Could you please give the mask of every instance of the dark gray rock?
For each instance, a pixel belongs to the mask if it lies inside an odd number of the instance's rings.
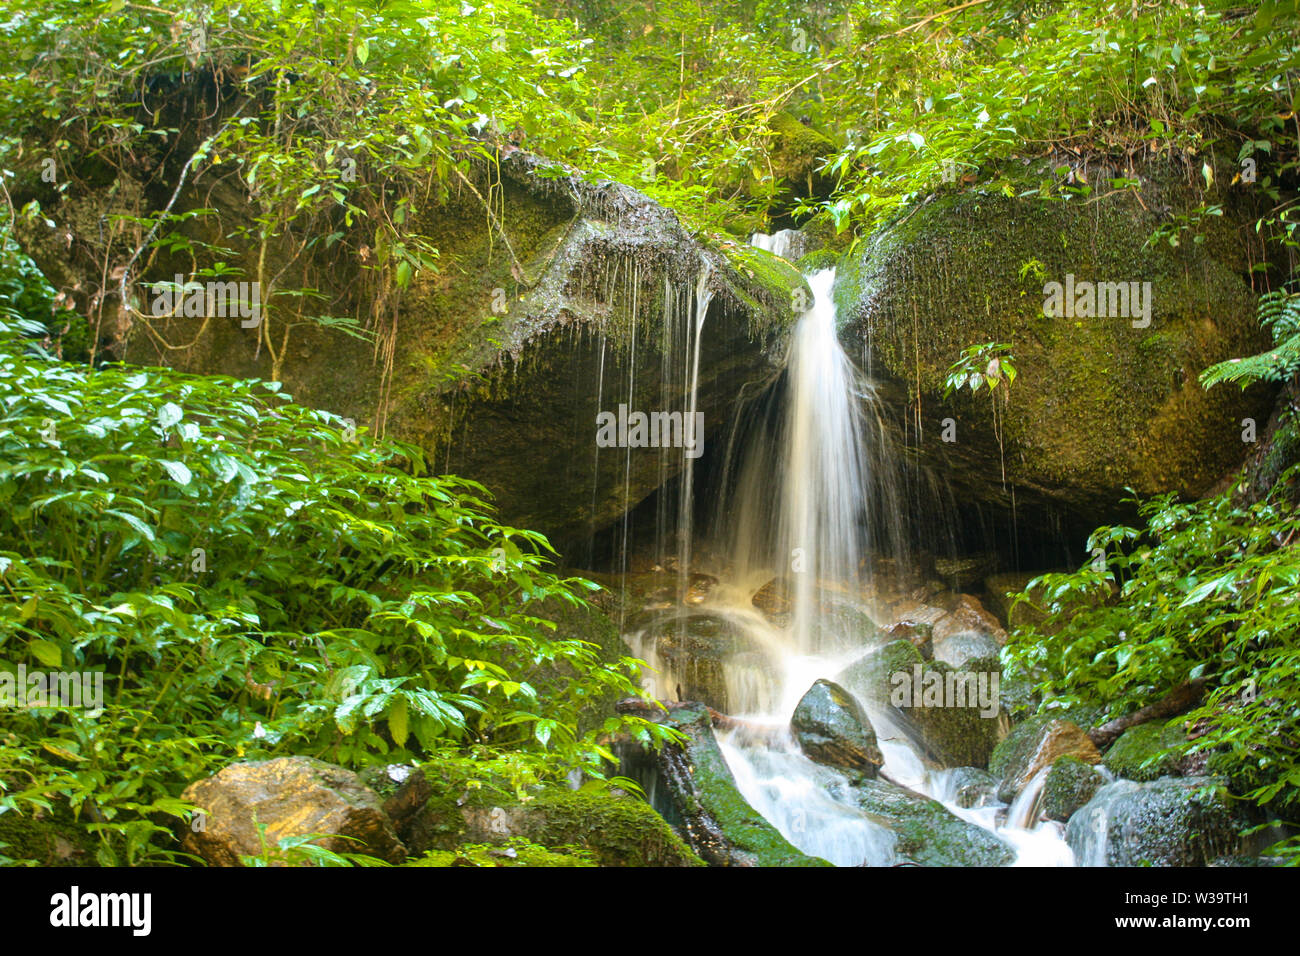
[[[817,680],[797,705],[791,720],[791,728],[804,754],[814,761],[873,779],[883,763],[875,732],[862,708],[849,692],[840,686],[827,680]]]

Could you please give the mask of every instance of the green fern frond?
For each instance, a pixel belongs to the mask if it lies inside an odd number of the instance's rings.
[[[1257,316],[1262,326],[1270,331],[1276,344],[1274,348],[1258,355],[1216,363],[1201,373],[1200,385],[1207,389],[1224,382],[1238,383],[1243,389],[1258,382],[1286,382],[1300,371],[1300,294],[1271,292],[1262,296],[1257,307]]]

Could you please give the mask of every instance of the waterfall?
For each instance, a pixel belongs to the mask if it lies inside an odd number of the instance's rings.
[[[721,733],[718,741],[743,797],[797,848],[840,865],[888,865],[896,861],[894,834],[854,802],[854,785],[843,773],[805,757],[787,728],[801,697],[818,678],[833,678],[879,640],[873,610],[881,582],[875,562],[886,555],[898,569],[907,563],[901,469],[875,389],[844,352],[837,337],[833,268],[807,276],[812,303],[796,320],[781,370],[766,387],[738,402],[708,532],[727,558],[716,568],[718,583],[702,602],[683,600],[691,572],[692,475],[688,469],[678,509],[679,560],[677,608],[660,612],[625,635],[635,654],[651,663],[662,699],[688,699],[707,689],[715,706],[773,731],[757,738]],[[944,772],[934,770],[886,708],[860,700],[873,726],[892,781],[936,797],[958,818],[992,831],[1016,850],[1019,863],[1066,865],[1073,861],[1058,824],[1033,819],[1041,778],[1009,816],[999,803],[968,810],[958,806]],[[703,319],[708,305],[707,276],[701,277],[688,330],[687,408],[693,409]],[[777,255],[790,255],[797,234],[755,235],[753,244]]]

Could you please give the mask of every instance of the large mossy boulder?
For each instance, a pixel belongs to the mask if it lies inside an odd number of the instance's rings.
[[[426,269],[399,289],[389,268],[376,269],[373,230],[360,224],[302,250],[274,242],[264,251],[252,240],[258,207],[234,175],[184,186],[172,207],[177,231],[196,248],[225,247],[227,270],[245,280],[274,275],[277,297],[264,317],[276,350],[264,346],[264,326],[243,328],[238,319],[147,318],[151,292],[142,285],[135,291],[139,312],[118,311],[118,279],[105,280],[105,264],[126,262],[102,223],[166,205],[183,161],[197,145],[184,130],[151,156],[139,155],[139,178],[129,169],[110,184],[72,172],[70,184],[54,189],[27,175],[21,201],[37,200],[55,228],[24,229],[20,243],[73,306],[88,315],[107,299],[118,319],[103,321],[100,354],[138,364],[174,366],[186,371],[281,380],[295,400],[352,418],[358,425],[421,445],[442,470],[480,481],[494,494],[503,523],[543,531],[559,546],[578,545],[684,470],[691,460],[679,427],[676,447],[597,447],[596,419],[599,412],[685,412],[688,368],[699,369],[694,409],[704,416],[703,448],[723,439],[738,391],[773,374],[796,311],[792,292],[807,286],[790,262],[738,243],[701,241],[687,231],[673,212],[627,186],[513,149],[494,162],[472,162],[458,188],[431,191],[405,225],[437,246],[441,269]],[[285,305],[296,289],[314,289],[332,316],[355,320],[355,329],[300,320]],[[163,251],[132,282],[152,283],[190,277],[195,265],[188,254]]]
[[[856,803],[868,818],[892,831],[898,839],[893,850],[900,860],[924,866],[1003,866],[1014,862],[1015,854],[1011,848],[986,830],[958,818],[938,802],[883,780],[868,780],[853,788]]]
[[[317,845],[337,853],[360,853],[398,864],[406,857],[406,849],[397,836],[378,795],[349,770],[309,757],[295,756],[263,761],[232,764],[211,777],[188,786],[180,798],[200,808],[201,815],[183,838],[182,847],[214,866],[241,866],[243,857],[259,857],[269,848],[273,853],[281,839],[322,833]],[[264,837],[259,831],[259,825],[265,825]]]
[[[1213,777],[1162,778],[1144,783],[1122,780],[1107,784],[1069,819],[1065,836],[1080,866],[1204,866],[1220,857],[1238,853],[1242,845],[1241,832],[1243,825],[1222,787]]]
[[[1163,776],[1178,774],[1181,760],[1176,749],[1187,743],[1186,733],[1176,724],[1165,725],[1162,721],[1151,721],[1128,728],[1111,746],[1103,758],[1103,765],[1116,776],[1137,781],[1151,781]]]
[[[1241,442],[1241,420],[1266,421],[1273,397],[1270,388],[1201,390],[1196,375],[1213,362],[1258,352],[1269,345],[1255,318],[1255,295],[1244,277],[1260,244],[1252,229],[1257,211],[1242,191],[1202,190],[1185,167],[1140,169],[1141,190],[1107,195],[1095,169],[1089,176],[1095,190],[1090,201],[1010,197],[978,185],[943,191],[886,226],[844,261],[835,285],[844,342],[859,357],[869,350],[875,372],[894,382],[909,417],[921,416],[920,456],[950,482],[958,499],[1008,505],[1003,466],[1022,523],[1042,512],[1086,516],[1095,525],[1098,514],[1113,513],[1130,486],[1143,495],[1171,492],[1201,495],[1241,462],[1249,447]],[[1082,317],[1045,315],[1045,285],[1071,277],[1080,282],[1151,283],[1150,324],[1141,316]],[[1009,342],[1018,374],[995,430],[988,392],[942,397],[949,368],[969,346]],[[1184,232],[1175,248],[1165,239],[1148,242],[1154,231],[1204,203],[1221,203],[1226,215],[1204,218],[1205,243]],[[1000,171],[1017,191],[1052,177],[1051,169]],[[956,421],[956,441],[943,440],[943,421]]]
[[[450,865],[447,860],[484,846],[508,847],[523,842],[538,848],[576,847],[601,866],[697,866],[702,864],[660,815],[641,799],[604,789],[574,790],[557,787],[546,787],[522,799],[498,782],[467,779],[459,769],[434,762],[414,770],[384,806],[413,853],[452,855],[434,857],[423,865]]]
[[[803,753],[815,762],[846,771],[855,778],[874,778],[883,764],[883,757],[878,746],[875,732],[857,700],[841,686],[826,680],[817,680],[800,700],[791,718],[791,728]]]
[[[1008,727],[998,697],[993,693],[1001,668],[996,658],[967,659],[959,669],[941,661],[926,661],[910,640],[900,638],[873,649],[849,665],[836,677],[836,681],[867,702],[889,709],[890,716],[908,736],[923,744],[929,758],[945,767],[984,766]]]

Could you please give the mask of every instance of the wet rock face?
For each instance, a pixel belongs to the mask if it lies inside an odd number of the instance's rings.
[[[863,781],[854,790],[855,799],[866,816],[890,830],[898,837],[894,850],[900,859],[926,866],[1003,866],[1014,862],[1015,855],[1011,848],[984,829],[959,819],[938,802],[882,780]]]
[[[1195,375],[1216,361],[1255,353],[1269,346],[1254,317],[1255,295],[1243,279],[1242,254],[1259,243],[1251,234],[1256,212],[1229,201],[1205,243],[1145,243],[1159,223],[1160,206],[1182,213],[1206,201],[1181,169],[1139,169],[1149,213],[1128,194],[1081,204],[995,196],[975,188],[940,194],[867,241],[840,266],[835,291],[846,349],[861,361],[869,348],[874,370],[899,386],[893,400],[904,406],[920,395],[921,439],[911,438],[925,462],[951,483],[956,500],[1007,506],[1001,479],[1003,461],[1022,522],[1055,512],[1095,524],[1116,509],[1129,485],[1145,496],[1170,491],[1199,496],[1239,463],[1250,446],[1240,442],[1241,418],[1268,419],[1271,390],[1199,389]],[[1010,343],[1018,373],[1000,427],[1006,453],[998,448],[987,392],[942,398],[948,369],[966,348],[986,342]],[[1082,283],[1151,282],[1149,322],[1141,315],[1044,315],[1046,282],[1066,283],[1067,274]],[[957,441],[937,440],[947,417],[956,421]]]
[[[843,687],[826,680],[818,680],[801,699],[791,719],[791,728],[804,754],[815,762],[838,768],[866,778],[874,778],[883,762],[874,730],[858,702]]]
[[[998,781],[993,775],[982,769],[973,767],[961,767],[950,770],[946,788],[958,806],[967,809],[981,807],[995,802]]]
[[[1101,757],[1095,746],[1081,728],[1066,720],[1039,717],[1028,720],[1016,727],[995,749],[989,761],[989,770],[1000,779],[998,798],[1010,803],[1038,772],[1050,766],[1062,757],[1071,756],[1089,764],[1099,764]]]
[[[759,649],[744,629],[722,615],[699,611],[684,612],[667,611],[654,614],[643,627],[637,627],[629,638],[632,650],[651,662],[657,672],[644,679],[643,684],[658,700],[698,701],[724,713],[750,706],[754,701],[733,699],[732,685],[742,690],[742,696],[751,695],[760,700],[769,698],[777,692],[775,663]]]
[[[1095,766],[1074,756],[1063,756],[1052,764],[1044,783],[1042,794],[1042,812],[1049,819],[1064,823],[1081,807],[1091,799],[1105,782]]]
[[[689,436],[698,452],[723,439],[738,391],[773,374],[794,314],[791,291],[805,282],[789,262],[737,243],[702,243],[685,230],[674,213],[635,190],[517,150],[468,174],[500,204],[492,215],[470,189],[452,190],[441,202],[431,198],[409,224],[411,233],[428,236],[450,268],[425,271],[400,290],[377,277],[370,238],[360,226],[336,245],[298,256],[274,247],[266,252],[265,274],[278,276],[275,289],[318,288],[332,315],[353,316],[377,343],[303,322],[285,340],[278,371],[256,331],[229,320],[199,324],[193,317],[150,321],[157,337],[128,321],[107,347],[115,359],[200,373],[269,378],[276,372],[296,401],[351,417],[358,424],[422,446],[439,469],[483,482],[494,495],[503,523],[546,532],[561,548],[604,527],[686,469]],[[57,230],[30,230],[22,242],[56,286],[74,293],[80,307],[97,293],[116,296],[116,282],[101,290],[109,240],[93,224],[136,211],[144,185],[127,177],[111,191],[74,175],[75,187],[53,215],[64,219]],[[174,212],[211,208],[217,215],[187,219],[177,230],[195,242],[230,247],[229,264],[246,276],[259,276],[259,246],[239,239],[257,205],[232,181],[181,190]],[[595,421],[601,411],[682,413],[698,338],[697,410],[703,417],[704,435],[687,436],[682,422],[655,430],[656,444],[637,448],[635,431],[626,436],[628,447],[600,448]],[[194,268],[188,257],[162,254],[142,282],[168,281]],[[65,229],[77,238],[72,252],[59,240]],[[193,343],[182,351],[163,348],[158,341]],[[658,446],[661,431],[673,447]]]
[[[1080,866],[1204,866],[1221,856],[1240,852],[1242,821],[1238,820],[1229,801],[1212,777],[1161,778],[1144,783],[1122,780],[1107,784],[1070,818],[1065,836]]]
[[[712,866],[830,866],[825,860],[803,854],[743,798],[717,742],[708,711],[697,703],[679,703],[665,709],[650,707],[638,699],[621,701],[618,709],[667,724],[684,734],[683,746],[671,745],[645,754],[666,791],[674,819],[691,849]]]
[[[297,756],[259,762],[232,764],[208,779],[189,785],[181,797],[204,810],[203,825],[184,836],[183,847],[215,866],[241,866],[241,856],[259,856],[264,852],[256,823],[266,824],[266,845],[273,849],[281,838],[317,833],[329,835],[316,844],[340,853],[364,853],[397,864],[407,854],[377,796],[353,772],[312,758]]]
[[[843,670],[835,680],[865,699],[890,708],[891,719],[937,764],[945,767],[984,766],[1007,728],[993,679],[1000,678],[1000,666],[996,658],[966,659],[960,669],[941,661],[925,661],[911,641],[899,638],[863,655]]]

